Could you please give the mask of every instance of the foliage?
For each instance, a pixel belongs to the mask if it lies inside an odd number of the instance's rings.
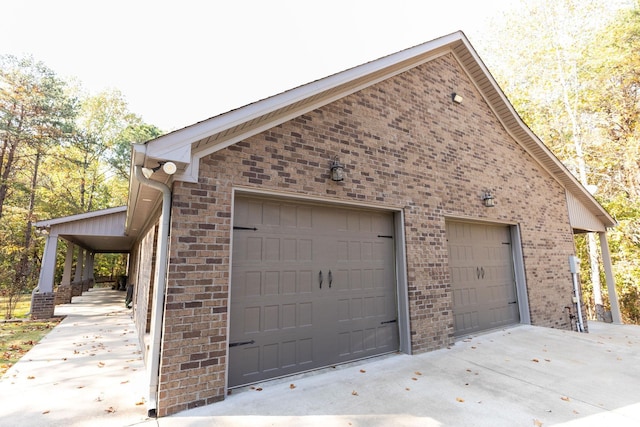
[[[88,95],[64,81],[42,63],[30,57],[0,56],[0,228],[3,238],[0,248],[0,294],[7,297],[5,310],[10,316],[20,295],[31,290],[36,285],[44,239],[33,232],[33,221],[82,213],[126,204],[128,187],[130,142],[143,142],[161,135],[160,129],[143,122],[141,118],[129,111],[125,97],[117,90],[107,90],[95,95]],[[126,265],[122,255],[98,256],[95,263],[97,270],[114,271],[121,275]],[[66,245],[62,242],[59,246],[58,269],[56,279],[60,278]]]
[[[640,162],[640,129],[638,125],[640,93],[640,16],[635,2],[620,0],[615,1],[593,0],[534,0],[521,3],[521,8],[507,16],[508,25],[498,25],[494,38],[486,41],[485,46],[500,47],[487,53],[486,58],[498,81],[522,118],[580,181],[590,189],[597,189],[596,198],[619,221],[619,226],[608,232],[616,283],[624,321],[639,323],[640,255]],[[601,294],[602,271],[597,268],[598,248],[595,238],[576,236],[576,252],[581,258],[583,293],[590,302],[589,312],[595,316],[594,305],[608,304],[606,292]]]

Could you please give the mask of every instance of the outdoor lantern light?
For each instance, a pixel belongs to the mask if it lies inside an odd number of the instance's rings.
[[[485,191],[482,197],[483,202],[486,207],[494,207],[495,205],[495,201],[494,197],[491,193],[490,191]]]
[[[344,179],[344,166],[338,161],[337,156],[336,156],[332,162],[331,165],[330,169],[331,173],[331,179],[334,181],[343,181]]]
[[[460,95],[456,93],[452,93],[452,99],[455,103],[460,104],[463,102],[463,97]]]

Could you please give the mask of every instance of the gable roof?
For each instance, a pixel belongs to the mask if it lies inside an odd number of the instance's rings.
[[[135,240],[135,236],[125,236],[125,221],[127,213],[127,206],[121,206],[112,208],[36,222],[34,227],[41,228],[46,228],[52,236],[59,236],[86,249],[96,252],[114,253],[119,252],[129,252]]]
[[[132,164],[153,167],[160,161],[172,161],[178,165],[178,172],[173,179],[193,182],[197,182],[200,159],[242,140],[339,99],[444,55],[452,53],[510,136],[524,149],[579,202],[582,208],[598,219],[604,227],[612,227],[617,223],[560,161],[524,123],[504,94],[464,34],[459,31],[287,91],[211,118],[162,136],[143,145],[134,146]],[[155,191],[141,188],[139,183],[132,179],[129,203],[130,208],[127,229],[137,227],[136,218],[149,217],[148,213],[138,212],[147,209],[138,202],[142,192]],[[158,174],[159,178],[166,181],[169,177]]]

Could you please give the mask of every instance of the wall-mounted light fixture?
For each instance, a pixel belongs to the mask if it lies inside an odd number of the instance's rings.
[[[483,193],[482,200],[486,208],[487,207],[494,207],[495,205],[495,199],[494,197],[489,190],[488,190]]]
[[[344,179],[344,165],[341,164],[338,160],[337,155],[332,162],[330,166],[331,178],[334,181],[343,181]]]
[[[155,172],[162,168],[163,172],[169,175],[174,175],[177,170],[177,166],[172,162],[159,162],[158,166],[151,168],[142,168],[141,170],[144,176],[148,179],[150,179],[151,175]]]
[[[454,92],[453,94],[452,92],[452,98],[453,102],[458,103],[456,104],[461,104],[463,101],[463,97],[460,95]]]

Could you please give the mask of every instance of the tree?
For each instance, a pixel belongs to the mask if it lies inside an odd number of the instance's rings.
[[[594,118],[593,122],[599,138],[588,162],[593,165],[592,174],[599,178],[600,192],[603,203],[618,220],[619,225],[609,233],[616,270],[616,284],[624,320],[633,323],[640,323],[640,118],[640,11],[637,3],[635,8],[620,11],[616,17],[592,42],[587,49],[598,54],[588,57],[585,66],[585,73],[591,76],[584,88],[587,109]]]
[[[66,85],[46,66],[30,57],[19,59],[12,56],[1,56],[0,61],[0,226],[3,231],[4,242],[0,256],[0,263],[4,267],[0,285],[3,294],[8,297],[7,314],[11,313],[20,294],[33,284],[34,269],[31,261],[34,251],[32,228],[41,161],[53,145],[64,139],[71,129],[70,123],[75,115],[75,102],[65,94]],[[7,203],[12,207],[10,217],[5,219]],[[16,227],[21,222],[23,227]]]
[[[535,0],[521,3],[521,8],[505,18],[509,25],[503,25],[486,44],[496,49],[487,55],[487,61],[495,72],[496,78],[525,121],[577,177],[585,187],[592,189],[599,178],[588,160],[593,158],[599,139],[599,134],[595,131],[594,116],[590,113],[584,91],[585,82],[595,77],[585,71],[585,55],[590,52],[587,48],[612,19],[616,11],[628,6],[630,2],[620,1]],[[602,297],[597,237],[590,232],[587,239],[589,274],[589,285],[591,289],[598,318],[602,319],[604,302]]]
[[[33,220],[58,217],[126,204],[128,185],[130,142],[142,142],[160,135],[161,131],[154,126],[144,123],[140,117],[130,112],[124,96],[117,90],[105,91],[91,97],[70,86],[42,63],[29,57],[20,59],[12,56],[0,56],[0,235],[4,236],[0,244],[0,293],[9,297],[6,314],[11,313],[20,295],[35,285],[39,261],[37,257],[42,240],[33,234]],[[105,256],[97,258],[96,267],[112,270],[121,268],[122,258]]]

